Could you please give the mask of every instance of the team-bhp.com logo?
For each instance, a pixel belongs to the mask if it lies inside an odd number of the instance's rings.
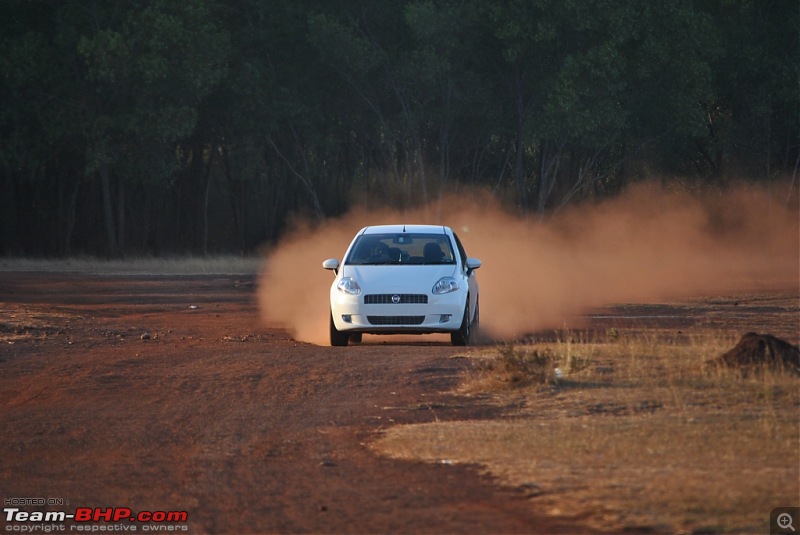
[[[74,513],[68,513],[64,511],[37,511],[29,512],[16,507],[4,507],[4,512],[6,524],[6,531],[16,531],[23,532],[35,530],[23,529],[19,524],[32,523],[53,526],[55,531],[108,531],[108,529],[98,529],[100,523],[115,524],[118,528],[113,531],[137,531],[137,526],[143,531],[167,531],[187,530],[188,513],[184,511],[142,511],[134,513],[132,509],[125,507],[96,508],[82,507],[76,508]],[[62,524],[67,521],[74,522],[68,528]],[[40,531],[52,531],[41,529]]]

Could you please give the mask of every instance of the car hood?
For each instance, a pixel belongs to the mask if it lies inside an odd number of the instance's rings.
[[[361,266],[345,265],[341,273],[342,277],[351,277],[355,279],[366,293],[377,291],[383,292],[429,293],[434,284],[442,277],[454,276],[457,265],[452,264],[438,265],[418,265],[407,264],[403,265],[377,265]]]

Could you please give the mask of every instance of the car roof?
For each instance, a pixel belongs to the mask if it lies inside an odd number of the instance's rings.
[[[405,233],[412,233],[447,234],[448,227],[441,225],[398,224],[394,225],[382,225],[370,226],[363,228],[360,234]]]

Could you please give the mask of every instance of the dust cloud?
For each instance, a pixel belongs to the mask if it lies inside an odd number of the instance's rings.
[[[767,289],[800,290],[800,222],[796,200],[788,207],[785,195],[752,186],[736,186],[723,191],[675,191],[652,183],[636,185],[620,196],[600,202],[577,204],[546,218],[516,216],[478,194],[447,199],[407,212],[359,209],[318,226],[300,225],[267,254],[259,281],[259,302],[264,323],[289,329],[295,339],[327,345],[329,313],[328,294],[333,274],[320,266],[324,258],[340,258],[354,235],[363,226],[378,224],[413,223],[445,224],[456,230],[470,256],[480,258],[484,264],[477,273],[481,292],[481,328],[495,338],[507,340],[541,329],[579,326],[581,314],[592,307],[627,302],[647,303],[665,299]]]

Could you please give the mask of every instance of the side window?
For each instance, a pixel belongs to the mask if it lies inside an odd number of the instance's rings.
[[[461,260],[462,267],[465,268],[467,259],[467,256],[464,248],[459,238],[458,238],[457,234],[453,233]]]

